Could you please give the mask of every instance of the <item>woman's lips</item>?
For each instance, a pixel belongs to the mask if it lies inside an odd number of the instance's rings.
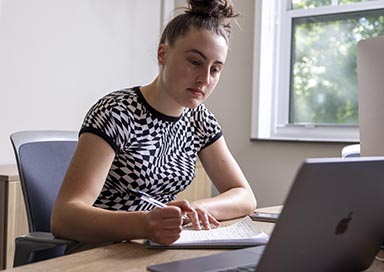
[[[199,97],[204,96],[204,92],[202,90],[190,88],[191,89],[188,89],[194,96]]]

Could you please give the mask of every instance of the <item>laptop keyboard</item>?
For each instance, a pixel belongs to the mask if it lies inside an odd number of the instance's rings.
[[[225,270],[221,270],[218,272],[255,272],[256,270],[256,266],[254,265],[246,265],[248,266],[243,266],[234,268],[230,268]]]

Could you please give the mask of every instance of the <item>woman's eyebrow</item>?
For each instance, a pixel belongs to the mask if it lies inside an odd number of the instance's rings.
[[[190,49],[185,51],[187,53],[195,53],[199,55],[205,60],[209,59],[205,56],[205,54],[200,51],[196,49]],[[217,61],[214,62],[219,64],[223,64],[221,65],[225,64],[221,61],[217,60]]]

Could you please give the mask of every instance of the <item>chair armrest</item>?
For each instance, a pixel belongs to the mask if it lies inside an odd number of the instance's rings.
[[[58,245],[69,245],[73,243],[76,243],[76,241],[60,238],[56,238],[52,233],[48,232],[34,232],[21,236],[17,237],[16,239],[20,239],[37,242],[44,243],[48,243]]]
[[[14,262],[13,266],[15,267],[26,264],[31,263],[32,254],[38,251],[49,249],[57,247],[64,247],[66,251],[76,245],[77,243],[76,241],[59,238],[54,237],[52,233],[48,232],[33,232],[22,236],[16,237],[15,242],[15,249]]]

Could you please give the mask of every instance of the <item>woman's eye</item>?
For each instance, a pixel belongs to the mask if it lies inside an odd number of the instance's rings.
[[[211,67],[211,72],[214,73],[220,73],[221,69],[218,67],[213,67],[212,69]]]
[[[191,64],[194,65],[198,65],[201,63],[199,61],[195,60],[190,60]]]

